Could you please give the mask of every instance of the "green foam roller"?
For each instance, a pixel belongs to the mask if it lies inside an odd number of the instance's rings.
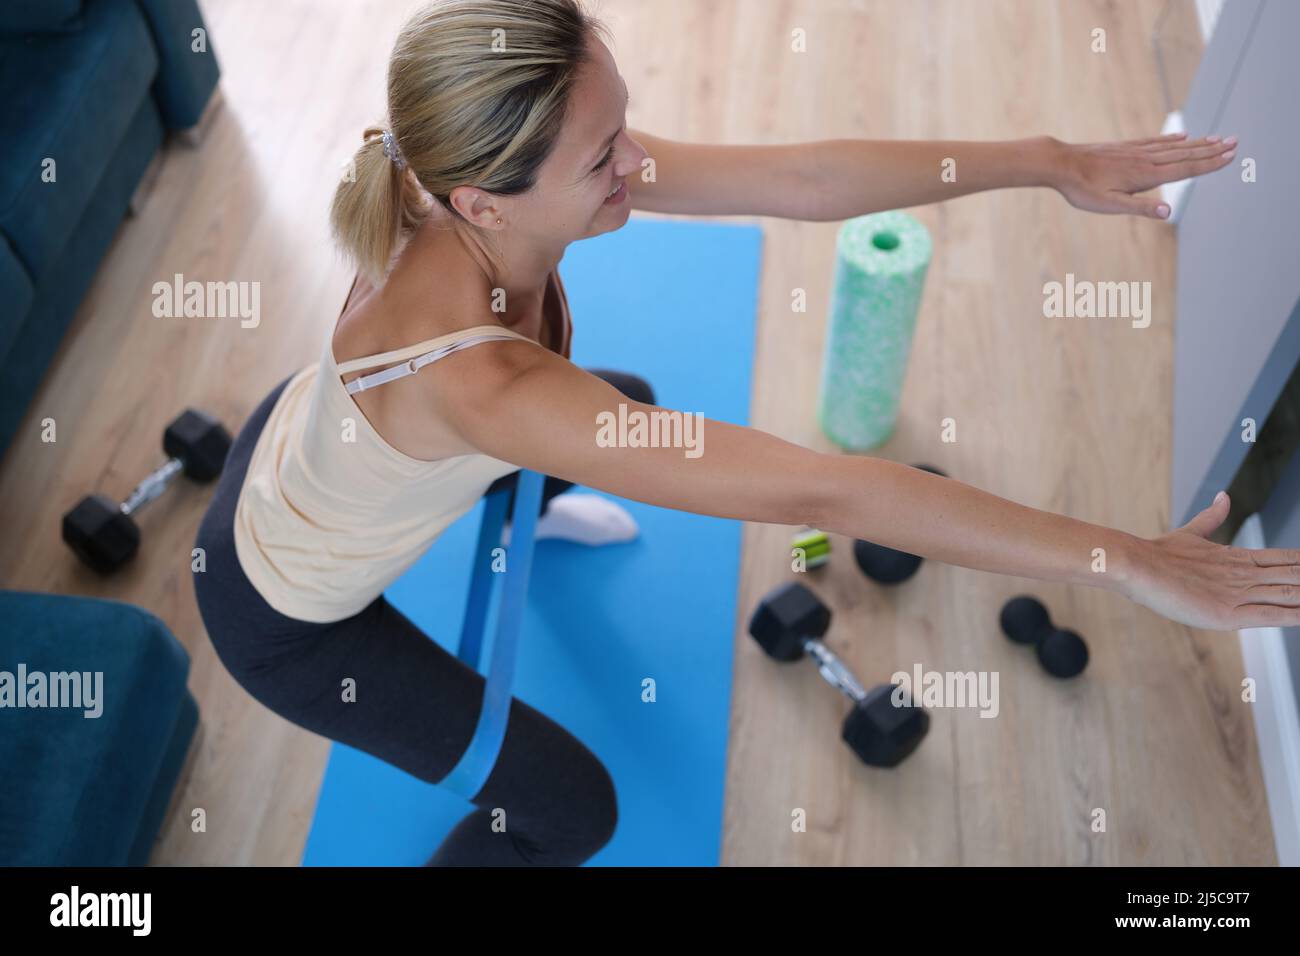
[[[894,431],[916,321],[933,245],[926,227],[904,212],[888,211],[846,220],[839,231],[828,327],[825,345],[818,408],[819,424],[826,436],[844,449],[863,450],[881,446]]]

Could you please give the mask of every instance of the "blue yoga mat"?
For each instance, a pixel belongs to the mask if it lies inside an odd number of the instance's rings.
[[[635,542],[599,548],[547,540],[538,542],[520,644],[514,694],[572,732],[606,764],[616,785],[620,819],[613,840],[589,862],[594,865],[718,865],[720,855],[741,523],[623,501],[643,530]],[[762,233],[759,227],[632,218],[623,229],[571,245],[560,267],[574,318],[573,361],[581,366],[610,368],[638,374],[652,383],[660,406],[747,425]],[[473,805],[362,752],[337,743],[332,748],[304,856],[303,865],[420,865]],[[454,654],[469,585],[470,563],[482,514],[482,503],[444,532],[420,561],[387,591],[388,600]],[[642,702],[644,679],[655,680],[657,701]]]

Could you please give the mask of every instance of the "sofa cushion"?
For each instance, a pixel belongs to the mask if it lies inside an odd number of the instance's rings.
[[[217,83],[220,72],[210,34],[195,0],[137,0],[145,18],[151,29],[160,64],[153,90],[160,114],[166,127],[172,129],[186,129],[198,123]],[[196,49],[194,32],[199,29],[206,33],[203,49]]]
[[[0,357],[6,356],[31,306],[33,298],[33,287],[30,278],[4,238],[0,235],[0,301],[5,305],[0,311]]]
[[[125,864],[141,841],[141,827],[156,826],[156,783],[161,773],[175,766],[177,720],[186,716],[188,654],[161,621],[148,611],[122,602],[47,594],[0,591],[0,671],[8,673],[9,699],[0,709],[0,775],[5,782],[4,813],[0,815],[0,865],[112,866]],[[53,691],[47,692],[45,706],[33,706],[32,688],[43,678],[48,688],[60,687],[63,706],[51,707]],[[73,674],[82,675],[80,706],[68,706]],[[15,707],[15,691],[26,689],[25,707]],[[14,686],[21,669],[26,688]]]
[[[119,0],[85,0],[82,29],[72,33],[35,35],[21,38],[0,37],[0,175],[0,229],[37,286],[76,226],[103,172],[103,157],[112,155],[148,92],[159,64],[148,28],[136,4]],[[46,159],[55,160],[55,182],[42,181]]]
[[[114,154],[103,159],[105,169],[77,226],[43,281],[35,285],[35,296],[18,332],[0,358],[0,455],[13,442],[65,333],[123,221],[131,196],[163,139],[164,132],[152,97],[141,100],[137,113]],[[44,415],[35,416],[36,428],[27,431],[21,440],[40,443],[39,422]],[[107,374],[107,364],[94,372],[100,381]],[[95,321],[93,307],[88,321]]]
[[[82,0],[0,0],[0,34],[23,34],[65,31],[79,29],[82,9]]]

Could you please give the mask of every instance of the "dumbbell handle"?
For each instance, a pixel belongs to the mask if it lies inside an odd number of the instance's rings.
[[[850,670],[837,655],[818,639],[812,638],[803,638],[803,645],[805,652],[814,658],[818,665],[818,671],[824,680],[855,701],[862,701],[866,696],[866,691]]]
[[[119,508],[122,513],[129,516],[149,502],[159,497],[175,477],[183,471],[184,466],[180,458],[170,458],[167,462],[153,472],[137,485],[125,502],[121,503]]]

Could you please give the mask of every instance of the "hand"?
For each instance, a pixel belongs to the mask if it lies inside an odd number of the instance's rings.
[[[1300,626],[1300,551],[1287,549],[1247,549],[1220,545],[1206,539],[1227,517],[1231,501],[1222,491],[1212,504],[1179,530],[1141,543],[1124,590],[1130,599],[1168,618],[1193,627],[1218,630],[1268,626]]]
[[[1187,142],[1185,132],[1152,138],[1112,143],[1075,145],[1053,140],[1048,183],[1076,208],[1099,213],[1126,213],[1158,219],[1167,219],[1171,210],[1159,197],[1133,195],[1163,184],[1202,175],[1223,168],[1235,156],[1236,136],[1225,139],[1214,136]]]

